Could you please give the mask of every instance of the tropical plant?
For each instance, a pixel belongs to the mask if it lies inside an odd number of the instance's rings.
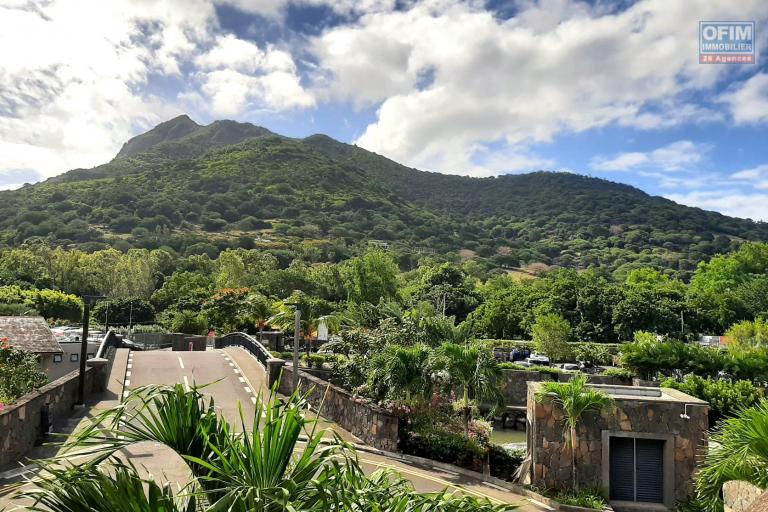
[[[257,400],[254,417],[246,419],[242,410],[237,428],[218,415],[212,398],[205,398],[197,385],[187,392],[181,385],[143,387],[132,391],[121,405],[98,414],[91,423],[65,444],[62,454],[52,459],[39,461],[42,471],[31,482],[36,487],[22,492],[21,496],[32,500],[31,510],[73,511],[77,510],[189,512],[195,510],[244,512],[253,510],[272,511],[298,510],[307,511],[454,511],[473,510],[493,512],[515,508],[446,492],[423,494],[415,492],[412,485],[390,470],[381,470],[368,477],[364,474],[351,447],[334,434],[329,441],[323,439],[329,432],[316,430],[316,422],[305,418],[306,403],[303,396],[296,393],[286,399]],[[120,449],[142,441],[161,443],[178,453],[190,468],[191,480],[175,497],[169,489],[140,478],[132,465],[121,462],[115,453]],[[81,454],[86,461],[77,467],[65,461]],[[306,439],[299,448],[303,435]]]
[[[465,426],[465,434],[469,434],[469,423],[472,416],[472,409],[485,404],[499,405],[501,401],[500,384],[499,380],[501,372],[490,350],[478,344],[462,345],[447,342],[436,350],[434,368],[442,373],[447,385],[463,397],[454,403],[456,408],[462,412]]]
[[[272,302],[268,298],[261,294],[251,293],[246,297],[245,301],[246,315],[255,323],[259,330],[259,342],[261,343],[263,339],[263,332],[264,328],[274,311]]]
[[[587,386],[587,376],[578,372],[568,383],[550,382],[544,382],[535,396],[536,402],[551,402],[562,409],[565,416],[565,423],[564,436],[570,440],[572,479],[572,490],[578,490],[577,467],[576,453],[578,448],[578,427],[584,414],[590,411],[597,411],[613,405],[613,399],[605,393]]]
[[[670,378],[661,383],[662,387],[674,388],[706,401],[710,404],[709,421],[711,426],[724,417],[731,416],[744,407],[748,407],[757,403],[764,395],[763,389],[756,386],[751,381],[739,380],[732,382],[728,380],[715,380],[694,375],[690,375],[681,381]]]
[[[763,489],[768,488],[768,400],[763,399],[757,405],[739,410],[735,416],[722,420],[712,432],[710,440],[710,447],[705,456],[704,461],[698,473],[696,484],[697,496],[706,509],[711,512],[722,510],[723,506],[721,494],[722,485],[731,480],[743,480]]]
[[[48,379],[45,373],[40,370],[35,354],[30,353],[10,346],[7,338],[0,338],[0,403],[10,403],[25,394],[47,383]]]
[[[406,403],[410,403],[414,400],[421,401],[430,397],[432,388],[431,368],[432,352],[425,344],[418,344],[411,347],[404,347],[397,345],[390,345],[382,352],[373,357],[371,363],[371,373],[368,381],[370,390],[380,399],[385,398],[404,398]]]

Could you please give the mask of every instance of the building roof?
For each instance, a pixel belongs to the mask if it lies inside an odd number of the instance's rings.
[[[7,343],[12,346],[33,353],[62,353],[62,349],[51,331],[46,321],[42,317],[20,316],[0,316],[0,339],[7,339]]]

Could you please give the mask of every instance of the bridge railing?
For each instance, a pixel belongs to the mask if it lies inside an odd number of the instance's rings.
[[[215,348],[222,348],[230,346],[239,346],[250,352],[266,369],[268,366],[267,361],[272,358],[271,354],[264,346],[251,336],[242,332],[233,332],[225,335],[217,339],[215,343]]]

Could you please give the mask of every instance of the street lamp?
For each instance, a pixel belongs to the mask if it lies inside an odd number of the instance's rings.
[[[293,308],[294,312],[294,323],[295,321],[294,330],[293,355],[293,386],[294,390],[298,388],[299,378],[298,371],[299,373],[299,345],[298,347],[300,332],[300,327],[301,317],[300,304],[296,303],[286,303],[287,306]]]
[[[85,376],[86,363],[88,344],[90,309],[98,300],[106,298],[105,296],[89,295],[84,295],[82,298],[84,303],[82,324],[83,326],[79,364],[78,396],[77,405],[84,405]]]

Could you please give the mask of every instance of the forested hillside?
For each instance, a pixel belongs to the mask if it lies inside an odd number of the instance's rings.
[[[204,127],[182,115],[128,141],[113,161],[95,168],[74,170],[42,183],[0,193],[0,246],[17,246],[40,238],[53,245],[93,251],[111,246],[119,249],[164,247],[181,255],[204,254],[214,256],[226,248],[264,246],[289,249],[313,244],[321,248],[318,260],[342,258],[353,247],[371,240],[386,241],[407,260],[424,253],[474,259],[487,268],[507,269],[536,264],[574,268],[605,267],[625,276],[632,268],[651,266],[685,277],[714,253],[731,251],[745,240],[768,241],[768,225],[682,206],[625,185],[573,174],[539,172],[482,179],[429,173],[408,168],[378,155],[318,134],[304,139],[289,139],[252,125],[223,120]]]

